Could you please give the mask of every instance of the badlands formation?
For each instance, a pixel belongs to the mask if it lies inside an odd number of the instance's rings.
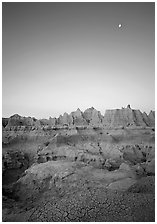
[[[126,108],[111,110],[107,110],[104,116],[98,111],[92,107],[83,112],[79,109],[69,114],[65,113],[57,118],[42,119],[38,120],[31,117],[23,117],[16,114],[10,117],[2,119],[2,166],[3,178],[2,183],[3,205],[3,211],[2,220],[8,222],[38,222],[43,221],[47,222],[60,221],[65,221],[69,222],[78,221],[106,222],[119,221],[123,222],[128,221],[142,222],[146,221],[150,222],[155,221],[155,112],[152,111],[148,114],[132,109],[129,104]]]

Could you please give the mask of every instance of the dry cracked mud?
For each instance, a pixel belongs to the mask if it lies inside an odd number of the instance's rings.
[[[31,185],[31,181],[35,182],[36,179],[34,175],[29,179],[30,183],[30,191],[24,192],[21,185],[21,191],[19,192],[15,190],[15,194],[17,198],[13,199],[8,202],[4,200],[4,210],[3,221],[14,221],[37,222],[45,221],[46,222],[66,221],[70,222],[74,221],[78,222],[89,221],[93,222],[98,221],[106,222],[117,221],[142,221],[140,222],[149,221],[149,222],[154,221],[155,217],[155,197],[153,185],[154,183],[154,177],[143,177],[143,181],[148,188],[145,187],[145,191],[139,187],[140,180],[132,179],[133,181],[130,187],[128,186],[127,175],[128,174],[115,171],[108,172],[81,164],[72,164],[71,167],[68,161],[63,169],[60,170],[59,175],[54,178],[49,178],[43,189],[39,189],[39,185]],[[126,181],[126,188],[110,189],[106,188],[112,183],[116,183],[120,180]],[[50,161],[49,163],[57,163],[57,166],[65,161],[55,162]],[[38,188],[38,192],[34,193],[34,188]],[[39,180],[42,176],[42,170],[40,166],[41,173]],[[37,168],[35,172],[36,173],[40,172]],[[41,165],[45,167],[46,163]],[[33,170],[30,174],[33,175]],[[151,189],[149,185],[153,186]],[[44,178],[46,178],[44,172]],[[66,168],[70,167],[70,169]]]
[[[87,185],[82,187],[81,192],[80,189],[73,191],[67,192],[66,195],[57,195],[57,197],[52,196],[50,191],[45,194],[42,198],[32,205],[33,208],[28,208],[26,205],[25,208],[19,209],[17,214],[15,208],[15,214],[13,210],[3,221],[16,221],[35,222],[39,222],[43,221],[48,222],[58,221],[81,222],[89,221],[93,222],[98,221],[106,222],[117,221],[133,221],[137,222],[154,221],[155,217],[155,213],[154,206],[155,196],[152,194],[130,193],[114,191],[107,190],[101,187],[97,188]],[[30,201],[29,204],[30,207]]]

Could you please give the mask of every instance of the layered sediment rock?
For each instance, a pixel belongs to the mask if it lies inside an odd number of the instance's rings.
[[[154,122],[155,118],[152,112],[148,117],[146,113],[144,113],[142,114],[140,110],[135,110],[131,109],[130,105],[128,105],[127,108],[118,109],[110,110],[106,110],[103,121],[103,125],[105,126],[112,127],[117,127],[121,126],[125,127],[132,126],[140,126],[144,127],[149,126],[154,126]]]
[[[106,111],[104,116],[101,115],[100,111],[98,111],[94,108],[93,107],[86,109],[83,113],[79,108],[75,111],[69,114],[65,113],[58,118],[40,119],[38,120],[33,117],[34,118],[28,117],[23,117],[17,114],[14,115],[9,118],[3,118],[2,123],[4,129],[7,130],[14,130],[16,126],[17,127],[30,127],[41,128],[45,126],[54,126],[63,127],[63,128],[67,126],[70,127],[77,127],[75,126],[82,127],[86,126],[93,127],[109,127],[113,128],[118,127],[134,127],[138,126],[145,127],[154,127],[155,125],[155,112],[151,111],[148,116],[145,112],[143,113],[139,110],[130,109],[132,108],[128,104],[127,108],[107,110]]]

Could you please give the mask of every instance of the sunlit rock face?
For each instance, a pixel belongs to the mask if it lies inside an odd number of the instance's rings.
[[[145,113],[141,113],[141,112],[142,111],[138,110],[131,109],[130,105],[128,105],[127,108],[118,109],[110,110],[106,110],[103,121],[103,125],[105,126],[114,127],[122,126],[126,127],[133,126],[140,126],[144,127],[149,126],[154,126],[155,117],[153,112],[150,113],[149,116]]]
[[[86,109],[83,114],[84,117],[90,126],[102,126],[102,121],[103,117],[100,112],[101,111],[97,111],[95,108],[91,107],[91,108]]]

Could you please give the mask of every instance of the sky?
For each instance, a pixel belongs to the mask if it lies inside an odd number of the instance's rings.
[[[155,110],[155,3],[151,2],[98,2],[57,2],[42,3],[40,2],[33,3],[29,2],[2,2],[2,117],[9,117],[14,114],[18,114],[22,116],[32,116],[39,118],[57,117],[65,112],[69,113],[79,108],[83,111],[89,107],[93,107],[100,111],[104,115],[106,109],[112,109],[126,107],[129,103],[133,109],[139,109],[148,113],[151,110]]]

